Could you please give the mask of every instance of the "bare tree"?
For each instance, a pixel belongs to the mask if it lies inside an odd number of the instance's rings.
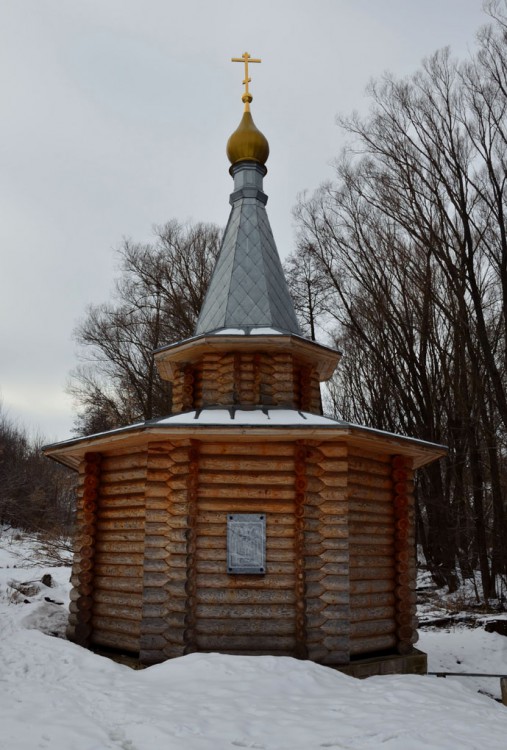
[[[5,414],[0,406],[0,524],[6,524],[29,531],[41,531],[68,535],[72,526],[75,483],[74,473],[64,467],[48,461],[42,455],[40,450],[44,440],[40,437],[32,439]]]
[[[343,416],[450,445],[450,459],[423,472],[418,487],[418,532],[436,579],[455,587],[455,566],[466,576],[476,564],[480,567],[485,597],[495,597],[495,576],[507,573],[502,541],[507,533],[505,499],[507,411],[507,253],[505,216],[507,172],[507,3],[489,3],[495,23],[478,34],[478,52],[463,65],[452,60],[447,49],[433,55],[414,76],[400,81],[389,75],[370,86],[370,115],[339,119],[352,140],[350,149],[337,164],[336,182],[322,187],[312,198],[301,201],[296,211],[302,249],[319,268],[324,288],[333,290],[324,310],[334,321],[335,335],[349,356],[343,362],[332,400]]]
[[[168,343],[191,336],[220,246],[221,232],[216,226],[204,224],[184,225],[172,221],[156,229],[155,243],[139,244],[125,241],[119,251],[121,262],[121,276],[116,282],[114,302],[89,307],[84,321],[76,328],[75,337],[81,348],[81,363],[72,375],[69,388],[80,409],[76,425],[76,433],[86,434],[109,429],[141,419],[145,420],[169,413],[171,408],[171,392],[168,384],[160,379],[154,365],[153,350]]]

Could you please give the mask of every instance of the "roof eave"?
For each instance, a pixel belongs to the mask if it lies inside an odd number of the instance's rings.
[[[256,351],[260,349],[267,352],[273,350],[287,349],[304,358],[308,358],[314,361],[320,381],[326,381],[332,376],[341,358],[341,352],[303,337],[296,334],[258,334],[252,333],[247,335],[237,334],[211,334],[207,333],[155,350],[154,357],[159,374],[164,380],[171,380],[174,376],[174,367],[197,360],[206,350],[219,351],[223,352],[239,350],[246,351]]]
[[[185,436],[208,440],[219,438],[224,441],[234,440],[239,436],[248,436],[250,440],[286,439],[289,432],[291,439],[330,439],[330,431],[337,440],[343,439],[347,444],[371,449],[373,441],[376,452],[390,452],[410,456],[413,460],[414,468],[419,468],[446,455],[447,448],[441,445],[360,426],[339,423],[326,425],[282,425],[276,426],[207,424],[194,426],[187,423],[178,425],[145,425],[133,428],[129,427],[93,436],[78,438],[44,447],[43,451],[46,456],[77,471],[86,453],[107,448],[108,452],[145,444],[155,438],[168,438],[181,435],[183,431]]]

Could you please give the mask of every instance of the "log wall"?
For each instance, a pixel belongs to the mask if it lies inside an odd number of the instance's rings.
[[[413,471],[407,457],[376,454],[335,441],[248,442],[244,437],[236,443],[199,441],[186,439],[150,443],[146,451],[103,455],[87,453],[79,471],[76,552],[74,559],[68,637],[77,642],[139,653],[145,665],[194,651],[220,651],[226,653],[294,655],[327,664],[346,664],[350,658],[391,650],[407,655],[416,641]],[[228,575],[227,570],[227,514],[240,512],[266,514],[266,575]]]
[[[148,446],[147,478],[149,483],[147,489],[146,534],[146,552],[144,570],[144,600],[140,660],[146,664],[158,662],[190,652],[192,635],[188,609],[192,607],[191,580],[188,575],[193,565],[192,555],[195,544],[193,529],[195,525],[190,497],[191,466],[195,459],[192,455],[192,445],[190,439],[171,442],[153,443]]]
[[[91,623],[94,585],[94,565],[97,531],[96,521],[97,503],[101,480],[101,455],[97,453],[86,453],[79,469],[77,493],[75,550],[71,576],[72,589],[70,594],[69,617],[67,632],[67,637],[83,646],[89,645],[92,629]]]
[[[145,509],[146,453],[141,452],[102,457],[96,513],[95,549],[93,563],[93,593],[91,611],[91,627],[90,642],[94,645],[109,647],[137,653],[140,646],[143,588],[143,568],[145,541]]]
[[[304,544],[305,580],[305,599],[307,627],[307,654],[310,659],[327,664],[343,664],[349,661],[349,575],[347,473],[347,447],[345,443],[323,442],[310,444],[307,449],[307,484],[306,491]]]
[[[296,651],[298,639],[296,624],[296,603],[301,594],[297,584],[294,556],[296,526],[295,515],[295,443],[203,443],[199,447],[199,469],[196,484],[195,568],[193,625],[195,629],[195,649],[204,651],[217,650],[226,653],[264,653],[290,655]],[[228,575],[226,554],[227,524],[226,517],[228,512],[266,513],[266,575]]]
[[[173,386],[173,409],[175,413],[212,406],[276,406],[299,409],[310,412],[321,414],[322,410],[319,381],[317,371],[312,365],[294,358],[292,354],[281,352],[273,354],[266,354],[258,352],[226,353],[209,352],[203,356],[199,363],[184,365],[176,368]]]
[[[395,648],[397,644],[395,582],[393,488],[391,460],[389,456],[351,448],[349,454],[349,538],[350,560],[350,655],[355,656]]]

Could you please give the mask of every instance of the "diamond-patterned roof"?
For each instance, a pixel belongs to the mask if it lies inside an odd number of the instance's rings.
[[[300,331],[265,207],[267,197],[262,191],[262,166],[246,162],[235,168],[235,191],[231,196],[232,208],[219,255],[195,331],[196,335],[213,331],[221,328],[259,326],[271,327],[300,335]]]

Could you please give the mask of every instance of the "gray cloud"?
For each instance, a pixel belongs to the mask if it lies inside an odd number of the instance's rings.
[[[281,255],[292,249],[291,209],[299,192],[332,177],[331,163],[343,144],[334,116],[366,107],[363,92],[368,80],[388,69],[401,76],[415,70],[424,56],[449,43],[458,57],[465,55],[484,16],[480,0],[383,0],[258,1],[250,5],[226,0],[217,3],[167,0],[91,0],[69,4],[58,0],[7,0],[3,4],[0,28],[0,78],[3,106],[0,121],[0,240],[2,271],[0,278],[0,392],[8,412],[29,428],[41,430],[50,440],[68,437],[72,422],[71,404],[63,389],[70,369],[77,363],[71,333],[88,303],[108,300],[115,272],[114,248],[124,235],[147,241],[153,225],[171,218],[226,222],[231,185],[224,143],[240,121],[242,68],[228,61],[246,49],[264,60],[252,70],[253,116],[270,141],[271,153],[265,185],[270,197],[268,211]]]

